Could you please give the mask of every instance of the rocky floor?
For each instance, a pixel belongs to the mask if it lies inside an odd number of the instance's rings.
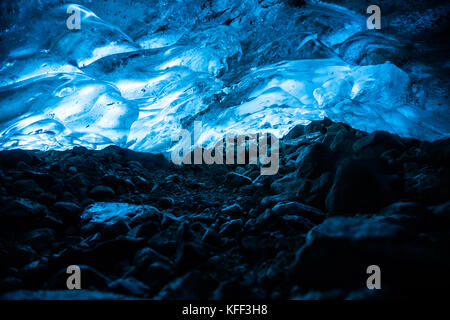
[[[261,176],[258,166],[206,165],[174,166],[161,155],[138,153],[116,147],[94,152],[81,147],[66,151],[30,151],[16,150],[0,152],[0,294],[3,299],[151,298],[156,299],[238,298],[275,299],[364,299],[438,296],[450,286],[450,208],[449,189],[450,139],[431,143],[408,139],[381,132],[369,134],[326,120],[296,127],[281,141],[279,174],[272,176]],[[66,290],[67,270],[68,265],[80,265],[83,290]],[[378,265],[381,270],[381,290],[367,290],[368,265]]]

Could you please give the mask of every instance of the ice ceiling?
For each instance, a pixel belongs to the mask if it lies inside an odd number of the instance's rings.
[[[448,136],[450,132],[447,83],[436,73],[450,67],[448,62],[438,68],[418,60],[408,61],[407,52],[416,48],[398,34],[366,29],[367,12],[318,2],[296,7],[279,0],[177,1],[81,1],[81,30],[69,30],[66,25],[68,2],[55,1],[19,1],[13,11],[16,15],[7,28],[1,29],[0,100],[0,149],[64,149],[79,145],[95,149],[113,144],[139,151],[162,152],[174,146],[171,137],[180,128],[191,128],[194,120],[202,121],[203,132],[199,142],[207,144],[230,132],[241,133],[271,132],[280,137],[295,125],[327,117],[366,131],[384,130],[408,137],[433,140]]]

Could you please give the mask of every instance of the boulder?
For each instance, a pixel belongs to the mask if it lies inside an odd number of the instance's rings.
[[[309,178],[315,178],[319,176],[323,173],[327,171],[332,170],[335,164],[336,158],[333,152],[325,144],[317,143],[312,145],[304,147],[298,156],[296,162],[297,168],[298,166],[297,175],[298,177]]]
[[[232,188],[237,188],[241,187],[245,185],[248,185],[252,183],[252,180],[248,177],[244,175],[235,172],[231,172],[226,175],[225,180],[226,185]]]
[[[290,277],[293,284],[297,284],[304,289],[310,289],[321,290],[333,288],[338,288],[345,291],[356,290],[366,290],[367,268],[372,265],[380,266],[381,272],[381,282],[384,296],[406,296],[425,295],[436,292],[435,290],[448,287],[450,278],[444,270],[448,270],[450,260],[445,252],[449,249],[448,244],[442,243],[438,246],[433,246],[430,240],[422,240],[414,236],[414,230],[420,227],[412,228],[401,219],[393,220],[387,216],[372,215],[374,216],[336,217],[331,217],[309,232],[306,243],[298,251],[295,260],[291,267]]]
[[[333,212],[349,213],[366,212],[374,212],[390,203],[394,200],[394,195],[391,188],[387,182],[387,178],[376,170],[374,164],[366,160],[348,159],[344,159],[338,168],[334,180],[333,185],[326,198],[326,207],[328,211]]]
[[[115,194],[114,190],[109,187],[100,185],[95,187],[89,192],[89,196],[92,198],[97,200],[101,200],[105,199],[112,198]]]

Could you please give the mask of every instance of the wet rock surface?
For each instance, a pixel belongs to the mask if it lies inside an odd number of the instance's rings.
[[[365,133],[327,119],[294,128],[280,143],[280,171],[274,176],[259,176],[261,169],[254,165],[193,165],[175,166],[159,155],[137,153],[115,147],[92,151],[79,147],[65,151],[0,151],[0,287],[2,298],[9,299],[121,299],[125,298],[188,299],[256,298],[283,299],[328,298],[399,298],[437,295],[450,285],[448,270],[450,266],[449,156],[450,140],[437,141],[433,143],[401,138],[384,132]],[[66,287],[68,265],[80,265],[82,278],[82,292],[69,292]],[[368,265],[378,265],[381,269],[382,290],[367,290]]]

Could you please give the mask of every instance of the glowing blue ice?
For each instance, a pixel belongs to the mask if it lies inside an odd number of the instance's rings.
[[[181,127],[190,128],[195,120],[203,121],[203,130],[199,142],[208,145],[228,132],[241,133],[271,132],[281,137],[295,125],[327,117],[366,131],[384,130],[410,137],[432,140],[448,136],[450,129],[447,96],[439,94],[436,84],[430,80],[432,73],[426,66],[416,66],[404,71],[385,58],[402,53],[402,40],[374,33],[364,32],[365,17],[334,5],[310,4],[302,8],[290,8],[280,1],[211,1],[209,7],[202,7],[194,1],[167,2],[160,0],[144,14],[139,6],[128,6],[128,0],[119,0],[124,6],[119,9],[107,3],[91,5],[89,1],[81,8],[81,30],[68,30],[66,26],[66,7],[53,7],[49,1],[41,8],[32,8],[10,29],[0,31],[2,39],[20,39],[9,43],[8,52],[2,52],[0,70],[0,148],[63,149],[79,145],[95,149],[113,144],[139,151],[166,151],[173,147],[172,134]],[[123,21],[110,15],[113,10],[127,12]],[[47,14],[44,21],[32,10],[41,10]]]

